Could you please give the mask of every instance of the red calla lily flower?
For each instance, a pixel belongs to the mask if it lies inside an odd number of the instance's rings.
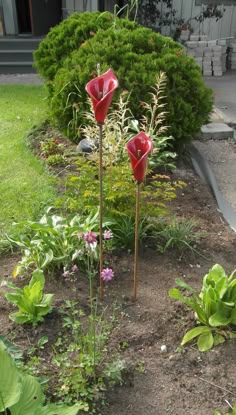
[[[147,136],[143,131],[138,134],[130,139],[126,145],[129,155],[134,175],[135,178],[139,183],[144,181],[147,164],[147,159],[149,152],[151,152],[153,148],[153,142],[151,138]]]
[[[108,110],[112,100],[115,89],[119,86],[118,80],[110,68],[108,71],[101,75],[93,79],[87,83],[85,88],[89,95],[92,101],[95,117],[97,123],[103,123],[107,115]]]

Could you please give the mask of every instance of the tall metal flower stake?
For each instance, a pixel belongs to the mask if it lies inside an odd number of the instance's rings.
[[[135,228],[135,240],[134,263],[134,285],[133,292],[134,302],[137,298],[137,275],[138,253],[139,224],[139,215],[140,195],[141,185],[144,180],[146,172],[148,155],[153,149],[153,143],[150,137],[146,136],[145,132],[141,132],[130,139],[126,145],[129,155],[134,176],[136,180],[136,205]]]
[[[85,88],[91,99],[94,111],[95,118],[99,129],[99,239],[100,261],[100,296],[103,300],[104,292],[104,288],[102,276],[103,268],[103,231],[102,227],[103,221],[103,142],[102,144],[103,128],[104,122],[107,115],[110,104],[111,104],[115,89],[119,86],[118,80],[112,70],[113,69],[109,69],[108,71],[101,75],[93,79],[87,83]]]

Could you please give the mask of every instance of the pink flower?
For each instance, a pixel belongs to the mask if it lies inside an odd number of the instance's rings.
[[[84,233],[82,237],[83,237],[84,241],[89,245],[97,243],[97,236],[95,232],[90,231],[85,233]]]
[[[108,110],[112,100],[115,89],[119,86],[118,80],[110,68],[108,71],[101,75],[93,79],[87,83],[85,88],[90,97],[92,101],[95,117],[96,121],[99,123],[103,123],[107,115]]]
[[[78,267],[75,263],[72,268],[72,272],[75,273],[79,272],[78,271]]]
[[[101,273],[101,277],[103,280],[103,281],[107,282],[111,281],[114,276],[114,274],[113,270],[109,268],[105,268]]]
[[[105,230],[103,234],[104,240],[109,240],[113,238],[113,233],[109,230]]]
[[[153,143],[150,137],[146,136],[144,132],[141,132],[135,136],[131,139],[130,139],[126,145],[129,155],[134,175],[135,179],[140,183],[144,181],[146,170],[147,162],[147,158],[149,153],[153,148]]]
[[[65,279],[68,279],[70,276],[70,272],[68,271],[64,271],[62,275]]]

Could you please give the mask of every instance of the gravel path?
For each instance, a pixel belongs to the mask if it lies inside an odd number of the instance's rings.
[[[38,76],[40,75],[33,73],[29,73],[31,74],[0,74],[0,85],[7,85],[11,84],[24,85],[34,85],[43,84],[43,80]]]

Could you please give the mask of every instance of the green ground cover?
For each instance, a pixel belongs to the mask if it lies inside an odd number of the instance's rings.
[[[41,86],[0,85],[0,92],[0,184],[0,235],[5,232],[9,232],[14,221],[35,218],[44,205],[49,204],[54,198],[55,190],[50,177],[46,172],[42,162],[35,157],[26,146],[24,137],[27,131],[34,125],[45,119],[47,109],[45,99],[44,88]]]

